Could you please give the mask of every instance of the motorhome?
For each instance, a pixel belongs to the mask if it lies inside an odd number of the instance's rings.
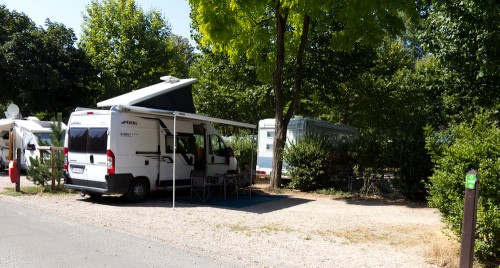
[[[237,168],[236,160],[211,122],[256,128],[252,125],[194,114],[191,91],[192,84],[196,83],[197,79],[175,79],[167,77],[164,82],[138,90],[98,103],[98,107],[103,107],[109,109],[85,109],[77,108],[70,116],[65,142],[65,187],[93,196],[99,196],[103,194],[125,194],[130,200],[139,201],[145,198],[150,191],[172,188],[191,187],[191,175],[193,171],[198,171],[208,177],[219,177],[228,172],[236,172]]]
[[[300,116],[295,117],[290,119],[287,129],[287,144],[295,143],[296,142],[307,133],[315,133],[323,136],[327,136],[333,140],[352,143],[357,137],[357,130],[351,126],[342,124],[335,124],[325,121],[308,118],[304,118]],[[272,171],[273,149],[273,145],[275,134],[275,119],[271,118],[272,119],[264,119],[259,121],[258,130],[258,139],[257,158],[256,175],[263,177],[269,177]],[[283,165],[282,174],[282,178],[289,178],[286,172],[285,165]]]
[[[51,144],[50,134],[52,133],[51,125],[52,121],[42,121],[35,117],[28,117],[22,120],[19,114],[19,108],[12,103],[7,110],[5,119],[0,119],[0,148],[1,152],[0,165],[2,169],[7,167],[10,161],[15,159],[20,158],[20,169],[25,170],[30,166],[30,158],[38,158],[42,157],[46,158],[50,157],[50,153],[45,151],[43,156],[40,152],[39,146],[50,146]],[[20,151],[20,156],[15,154]],[[66,127],[63,123],[62,128]]]

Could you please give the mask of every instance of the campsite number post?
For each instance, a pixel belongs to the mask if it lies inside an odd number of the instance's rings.
[[[476,170],[470,170],[466,175],[465,185],[464,208],[463,215],[462,232],[461,241],[460,264],[460,268],[467,268],[472,267],[473,259],[474,244],[477,209],[477,203],[479,192],[479,175]]]

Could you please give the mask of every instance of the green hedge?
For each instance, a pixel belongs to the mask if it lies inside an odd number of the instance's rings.
[[[287,171],[291,178],[291,187],[305,191],[315,190],[327,186],[331,175],[331,164],[334,158],[334,152],[335,144],[327,138],[311,134],[307,134],[297,142],[287,146],[284,152],[283,158]]]
[[[435,165],[433,174],[429,179],[428,189],[430,193],[428,199],[430,205],[439,209],[443,215],[445,220],[459,238],[461,232],[465,185],[465,174],[472,169],[476,169],[480,176],[480,190],[478,204],[475,247],[475,256],[483,261],[500,258],[500,131],[497,120],[491,120],[489,114],[481,113],[470,123],[462,123],[452,126],[445,131],[436,132],[428,127],[426,131],[427,140],[426,146]]]

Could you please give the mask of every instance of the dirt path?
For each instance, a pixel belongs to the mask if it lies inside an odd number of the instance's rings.
[[[178,201],[174,210],[171,198],[158,196],[144,203],[131,204],[116,196],[105,197],[95,201],[75,195],[41,195],[12,197],[2,194],[1,199],[35,208],[45,212],[95,226],[100,226],[133,235],[151,238],[164,243],[175,243],[185,248],[208,255],[229,257],[240,261],[242,266],[249,267],[436,267],[428,261],[428,252],[432,252],[437,242],[446,240],[441,232],[443,225],[437,210],[418,205],[402,202],[389,202],[382,200],[333,199],[329,197],[303,194],[295,196],[258,196],[209,202],[202,204],[185,197]],[[3,173],[0,177],[0,192],[5,191],[5,187],[14,187]],[[30,182],[22,180],[21,186],[26,186]]]

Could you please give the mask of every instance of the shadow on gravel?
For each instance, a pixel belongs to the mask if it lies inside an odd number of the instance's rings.
[[[262,214],[267,213],[303,204],[314,200],[298,198],[293,198],[287,195],[272,195],[264,193],[252,193],[252,196],[228,197],[225,201],[223,196],[217,194],[212,196],[204,203],[195,197],[191,199],[190,191],[182,190],[176,191],[176,197],[175,208],[209,207],[223,209],[227,209]],[[129,203],[125,197],[116,195],[94,198],[88,197],[80,198],[79,201],[104,205],[120,207],[161,207],[172,208],[173,199],[172,192],[153,192],[148,200],[138,203]]]
[[[377,199],[373,198],[339,198],[335,200],[337,200],[342,201],[348,204],[354,205],[367,206],[403,206],[411,208],[428,208],[427,203],[423,202],[411,202],[404,200]]]

